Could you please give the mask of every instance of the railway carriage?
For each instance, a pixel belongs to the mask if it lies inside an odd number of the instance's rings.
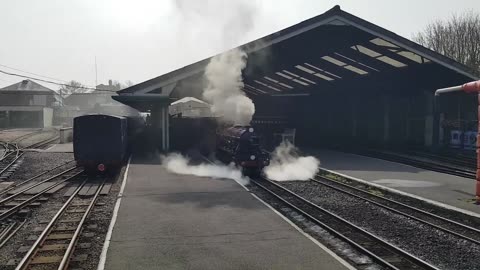
[[[76,117],[74,120],[73,131],[73,143],[74,157],[78,165],[84,167],[88,173],[99,172],[115,172],[122,166],[128,155],[130,142],[135,135],[138,134],[144,124],[142,119],[134,117],[128,117],[100,114],[93,114]]]

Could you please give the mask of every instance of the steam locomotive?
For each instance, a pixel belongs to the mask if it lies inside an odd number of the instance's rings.
[[[259,138],[251,126],[232,126],[234,127],[223,128],[217,131],[216,146],[216,150],[217,158],[226,163],[230,163],[232,162],[237,166],[241,167],[244,175],[253,176],[259,175],[265,166],[269,166],[269,155],[261,149]]]

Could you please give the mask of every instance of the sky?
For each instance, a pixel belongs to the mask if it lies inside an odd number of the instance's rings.
[[[110,78],[123,82],[127,80],[138,83],[160,75],[277,31],[323,13],[335,5],[340,5],[343,10],[408,38],[425,28],[428,23],[470,10],[480,12],[480,0],[395,0],[345,0],[339,1],[317,0],[126,0],[14,0],[0,0],[0,70],[38,77],[28,72],[51,78],[58,82],[75,80],[92,87],[96,82],[95,59],[97,64],[97,82],[106,84]],[[0,88],[18,82],[21,78],[0,74]],[[58,86],[40,83],[56,91]]]

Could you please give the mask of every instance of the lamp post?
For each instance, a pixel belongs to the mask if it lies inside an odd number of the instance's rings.
[[[435,92],[435,100],[441,94],[452,92],[462,91],[466,93],[478,93],[478,102],[477,127],[478,125],[476,148],[477,159],[476,172],[476,199],[477,203],[480,203],[480,121],[480,93],[480,79],[479,81],[475,81],[467,83],[462,85],[445,88],[441,89],[437,89]],[[438,106],[436,106],[435,113],[436,117],[435,124],[438,125]],[[438,133],[438,129],[435,129],[433,132]]]

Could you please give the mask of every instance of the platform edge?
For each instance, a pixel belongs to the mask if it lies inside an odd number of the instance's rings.
[[[444,208],[450,210],[456,211],[461,213],[467,215],[477,218],[480,218],[480,214],[464,209],[460,208],[440,202],[433,200],[417,195],[402,191],[392,188],[388,187],[355,177],[322,167],[321,169],[331,173],[336,174],[349,179],[368,185],[384,190],[404,196],[410,197],[431,204],[435,206]]]
[[[132,156],[130,156],[128,160],[126,169],[124,173],[120,190],[115,204],[113,213],[105,239],[97,268],[97,270],[104,270],[106,262],[106,259],[111,238],[113,231],[117,218],[121,202],[126,184],[126,182],[131,161]]]

